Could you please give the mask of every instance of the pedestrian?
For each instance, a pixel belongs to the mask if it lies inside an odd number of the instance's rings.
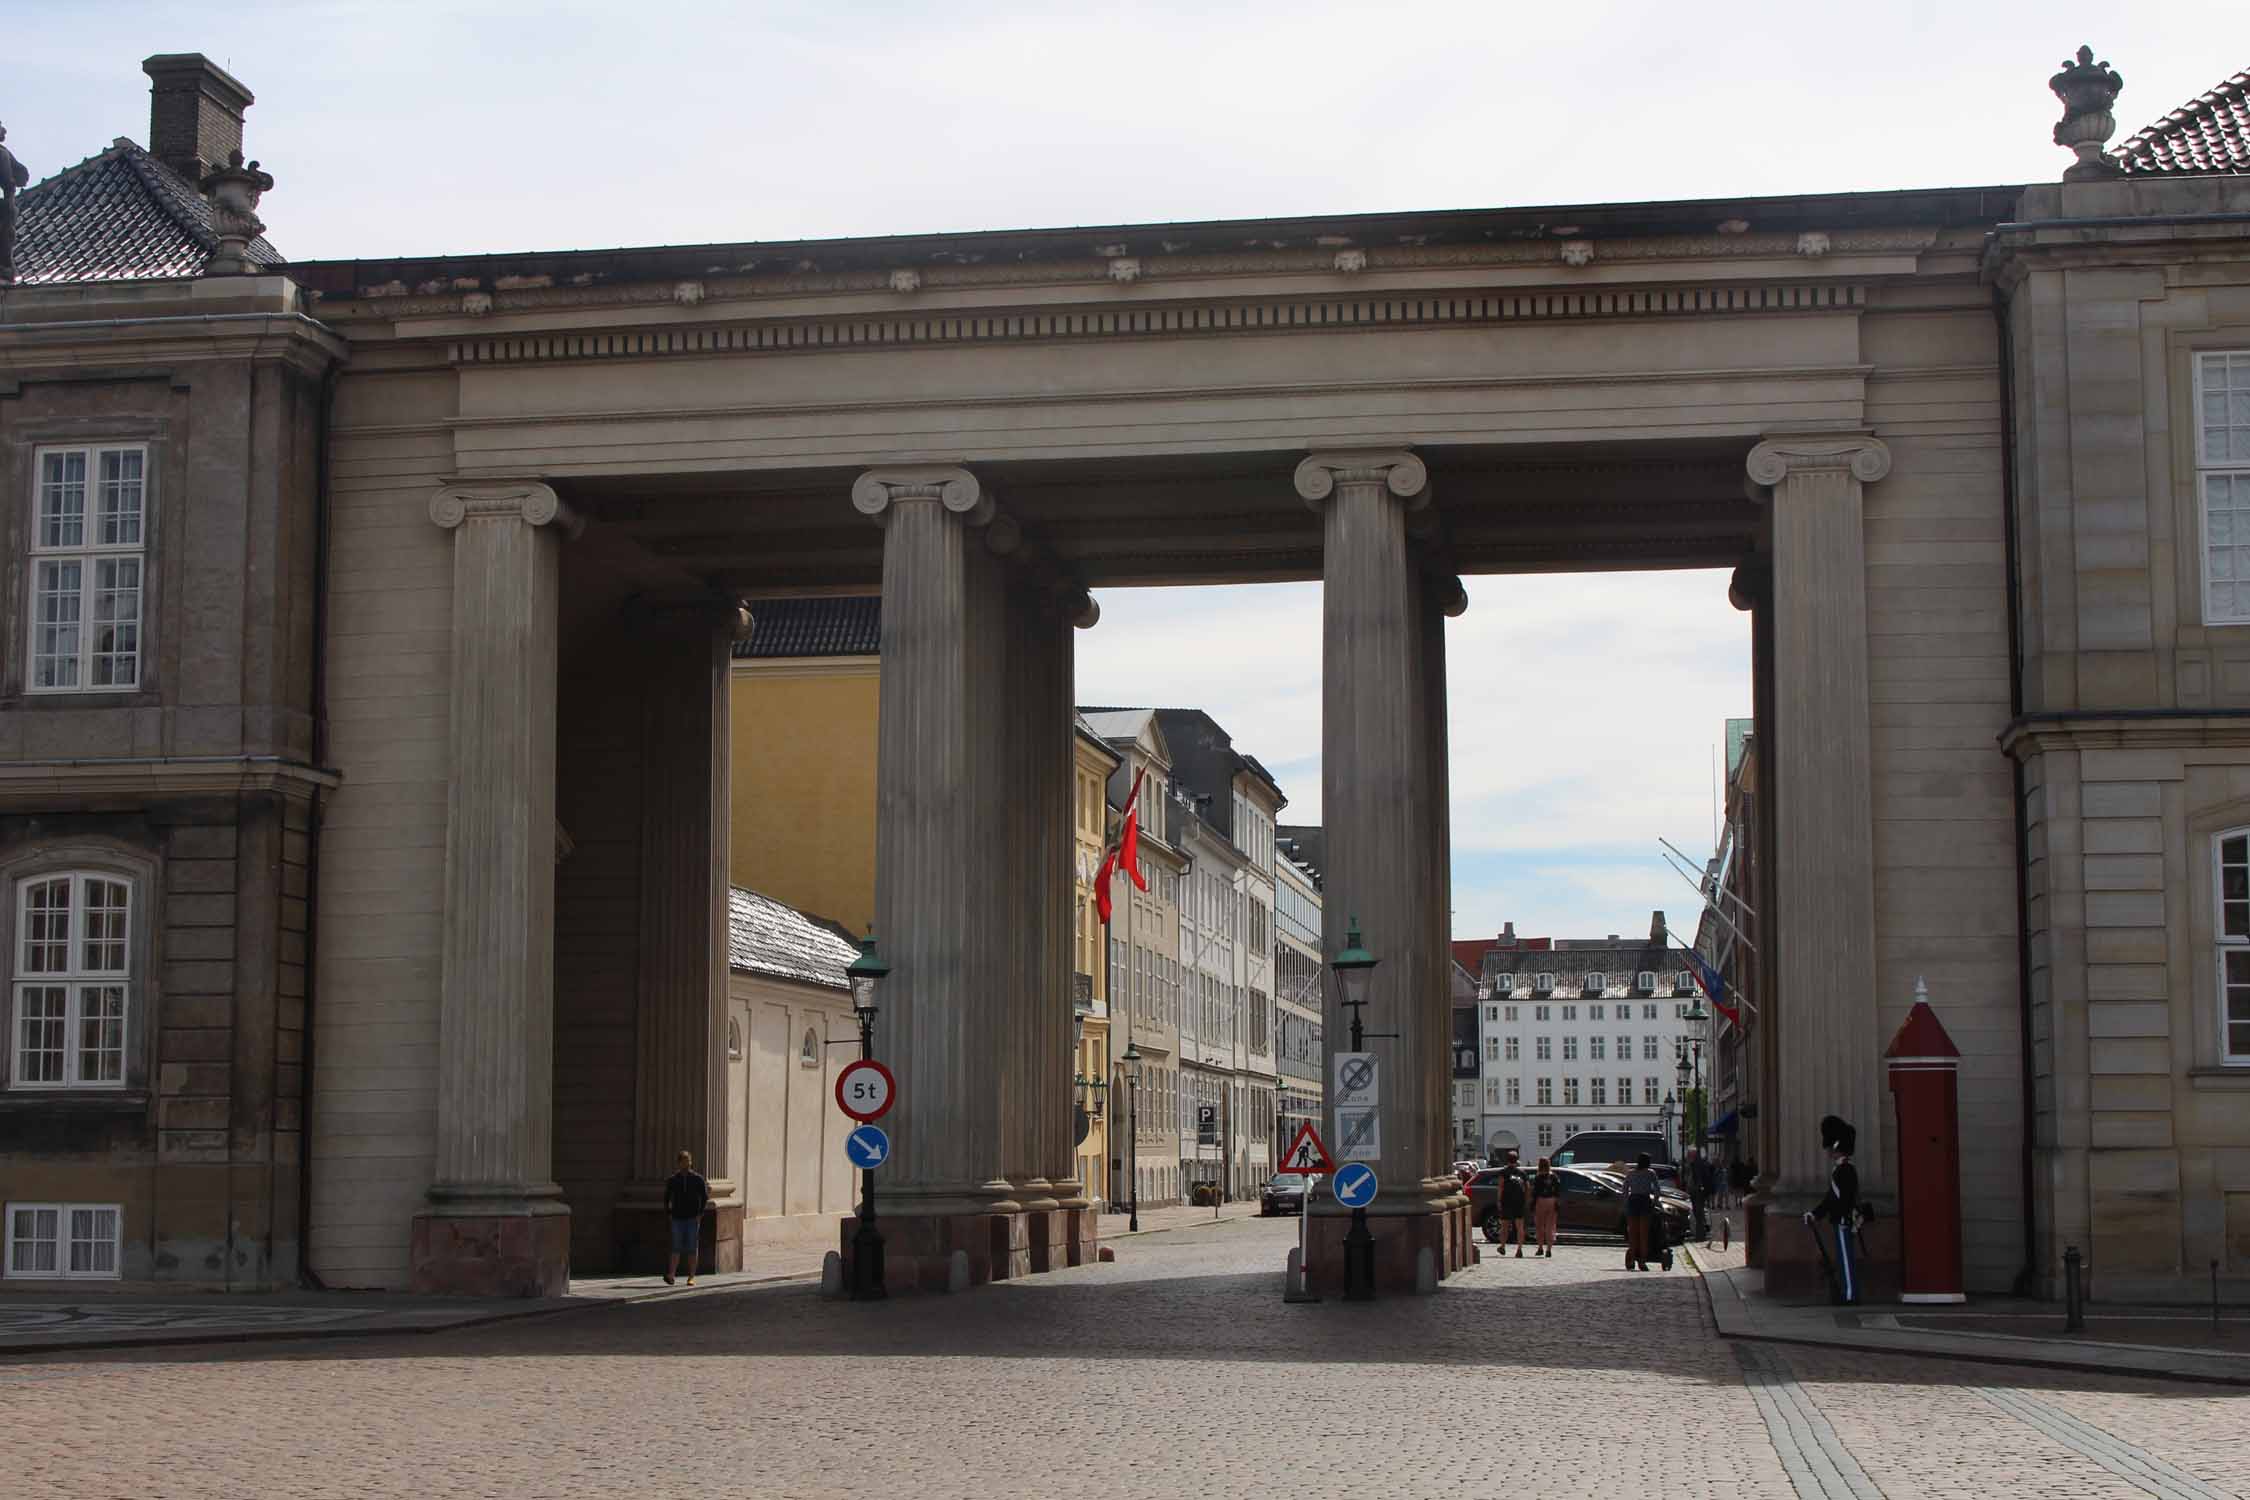
[[[1817,1237],[1823,1234],[1822,1223],[1831,1225],[1837,1256],[1831,1282],[1833,1294],[1846,1306],[1857,1303],[1857,1289],[1852,1240],[1859,1225],[1860,1207],[1857,1174],[1851,1158],[1856,1141],[1856,1128],[1832,1114],[1820,1121],[1822,1144],[1833,1163],[1828,1191],[1820,1203],[1804,1215],[1804,1221]]]
[[[1696,1147],[1689,1147],[1681,1174],[1683,1187],[1689,1196],[1693,1214],[1692,1234],[1694,1238],[1706,1240],[1710,1237],[1707,1209],[1714,1192],[1714,1174],[1709,1162]]]
[[[675,1171],[665,1185],[664,1202],[670,1225],[670,1251],[664,1283],[672,1286],[684,1255],[687,1263],[686,1285],[693,1286],[700,1259],[700,1235],[703,1213],[709,1201],[708,1181],[694,1170],[692,1153],[683,1149],[677,1153]]]
[[[1539,1256],[1551,1258],[1556,1240],[1556,1228],[1559,1209],[1560,1183],[1548,1157],[1543,1156],[1538,1159],[1537,1168],[1529,1183],[1529,1194],[1533,1209]]]
[[[1634,1167],[1624,1175],[1623,1185],[1626,1201],[1627,1269],[1649,1271],[1649,1247],[1659,1184],[1648,1154],[1644,1153],[1637,1157]]]
[[[1511,1225],[1517,1258],[1522,1258],[1526,1237],[1526,1218],[1528,1198],[1528,1183],[1515,1150],[1509,1150],[1506,1155],[1499,1179],[1498,1207],[1501,1235],[1499,1242],[1504,1251]]]
[[[1738,1157],[1728,1165],[1727,1174],[1730,1197],[1735,1205],[1739,1205],[1746,1199],[1754,1182],[1754,1174],[1746,1158]]]

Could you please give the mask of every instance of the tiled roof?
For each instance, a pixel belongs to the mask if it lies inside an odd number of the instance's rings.
[[[2250,69],[2244,69],[2206,93],[2141,130],[2113,150],[2112,156],[2129,174],[2250,173]]]
[[[834,925],[807,915],[787,905],[741,887],[730,887],[729,936],[729,968],[839,990],[849,989],[845,969],[858,955],[858,948]]]
[[[818,597],[762,601],[752,604],[752,633],[748,640],[735,643],[732,654],[739,659],[797,658],[878,655],[880,639],[880,599],[874,596]]]
[[[193,184],[122,136],[111,147],[24,190],[19,196],[16,265],[19,284],[190,277],[200,275],[217,244],[208,204]],[[262,236],[250,245],[249,257],[261,265],[280,265],[284,257]]]

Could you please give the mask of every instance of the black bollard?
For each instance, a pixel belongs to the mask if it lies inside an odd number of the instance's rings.
[[[2064,1253],[2066,1316],[2065,1331],[2081,1331],[2084,1325],[2083,1300],[2081,1281],[2082,1256],[2077,1246],[2071,1244]]]
[[[1375,1301],[1374,1240],[1368,1227],[1365,1207],[1353,1209],[1351,1225],[1343,1241],[1344,1301]]]

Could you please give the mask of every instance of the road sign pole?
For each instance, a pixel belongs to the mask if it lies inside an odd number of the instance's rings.
[[[877,1208],[876,1168],[863,1168],[863,1199],[853,1240],[853,1262],[849,1293],[850,1300],[881,1300],[887,1298],[885,1283],[884,1242],[878,1227]],[[872,1011],[861,1010],[859,1017],[863,1061],[872,1061]]]

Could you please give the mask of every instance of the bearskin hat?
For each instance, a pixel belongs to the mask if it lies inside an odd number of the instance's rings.
[[[1852,1154],[1856,1141],[1856,1132],[1854,1127],[1837,1116],[1827,1114],[1819,1123],[1823,1150]]]

